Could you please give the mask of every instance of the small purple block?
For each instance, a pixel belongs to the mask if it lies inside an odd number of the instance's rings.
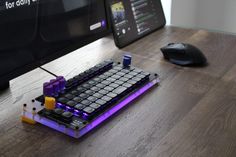
[[[54,94],[58,95],[57,94],[61,91],[60,90],[59,82],[55,82],[51,85],[53,86],[53,90]]]
[[[60,91],[64,90],[66,83],[66,81],[64,77],[63,76],[59,76],[58,78],[57,76],[57,79],[59,83],[59,85]]]
[[[129,67],[130,66],[132,61],[132,57],[129,55],[124,55],[123,58],[123,66],[125,67]]]
[[[45,96],[52,96],[54,92],[53,86],[52,85],[48,85],[44,87],[44,91],[43,92]]]

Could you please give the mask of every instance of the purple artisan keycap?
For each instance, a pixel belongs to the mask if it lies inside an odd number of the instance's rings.
[[[51,79],[50,82],[52,84],[58,80],[55,79]]]
[[[53,86],[53,91],[56,96],[60,91],[60,87],[59,82],[55,82],[51,85]]]
[[[44,87],[44,91],[43,91],[45,96],[50,96],[48,97],[53,96],[54,90],[52,85],[48,85]]]
[[[132,57],[129,55],[124,55],[123,60],[123,66],[126,67],[130,66],[131,65]]]
[[[64,90],[66,83],[66,81],[64,77],[63,76],[59,76],[58,78],[57,76],[57,79],[59,83],[60,89],[61,91]]]
[[[45,82],[43,85],[43,92],[44,96],[47,92],[46,90],[48,89],[46,89],[47,87],[50,83],[49,82]]]

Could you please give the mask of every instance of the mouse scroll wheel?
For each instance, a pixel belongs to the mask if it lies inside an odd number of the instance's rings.
[[[168,46],[174,45],[174,43],[169,43]]]

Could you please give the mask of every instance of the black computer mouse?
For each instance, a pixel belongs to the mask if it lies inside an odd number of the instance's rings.
[[[163,54],[165,59],[170,61],[172,63],[183,66],[192,66],[190,65],[197,66],[203,66],[207,64],[207,60],[201,50],[194,46],[190,44],[182,43],[171,43],[166,46],[161,48],[161,50]]]

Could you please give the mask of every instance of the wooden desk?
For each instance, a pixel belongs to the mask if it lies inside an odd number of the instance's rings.
[[[166,27],[129,46],[122,50],[118,50],[115,46],[111,37],[104,38],[51,63],[43,66],[56,74],[64,75],[69,78],[82,71],[108,58],[120,59],[124,51],[132,52],[134,65],[149,71],[158,73],[161,77],[161,86],[153,89],[131,104],[108,121],[79,140],[71,138],[67,136],[42,125],[33,126],[21,123],[19,119],[21,112],[23,103],[40,94],[43,83],[53,77],[39,69],[30,72],[16,79],[11,82],[11,89],[1,94],[0,101],[0,156],[20,156],[25,157],[29,156],[52,157],[68,156],[87,157],[143,157],[147,156],[160,157],[236,157],[236,82],[236,36],[216,33],[212,33],[202,30],[194,30],[171,27]],[[204,68],[191,68],[176,66],[165,61],[159,49],[170,42],[185,42],[193,44],[202,49],[209,61],[209,66]]]

